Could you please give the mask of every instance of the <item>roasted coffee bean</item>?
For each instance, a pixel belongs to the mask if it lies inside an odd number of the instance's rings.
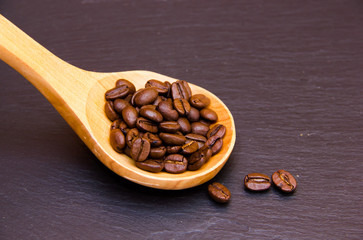
[[[158,111],[151,108],[141,108],[139,113],[140,115],[141,116],[153,121],[159,123],[163,121],[163,117]],[[147,106],[151,106],[150,105],[147,105]],[[155,105],[151,105],[152,106],[154,106]]]
[[[180,152],[182,147],[183,146],[166,146],[166,153],[169,154],[175,154]]]
[[[142,161],[146,160],[150,152],[150,144],[148,140],[143,138],[137,138],[133,143],[131,150],[131,152],[132,158],[136,161]]]
[[[160,102],[157,108],[157,109],[162,115],[164,119],[164,120],[169,121],[175,121],[178,119],[179,115],[177,111],[173,109],[173,106],[171,101],[163,101],[161,102]]]
[[[193,153],[197,151],[199,147],[197,142],[195,141],[188,141],[190,142],[186,142],[182,147],[181,152],[182,154],[186,154],[188,155]]]
[[[112,122],[110,130],[117,129],[119,129],[119,126],[122,121],[123,123],[122,119],[116,119],[116,120]]]
[[[165,144],[174,146],[179,145],[183,145],[185,143],[186,139],[183,135],[174,134],[170,133],[160,133],[159,136],[163,141]]]
[[[131,148],[132,148],[133,143],[136,139],[140,137],[139,130],[136,128],[134,128],[129,130],[126,136],[126,143],[130,149]]]
[[[169,87],[168,89],[168,85],[158,80],[152,79],[148,81],[147,81],[145,85],[145,88],[154,87],[157,91],[160,94],[164,94],[168,93]]]
[[[132,158],[131,152],[131,148],[130,147],[126,145],[124,149],[123,148],[123,153],[129,157]]]
[[[195,109],[197,108],[191,107],[190,111],[187,115],[187,119],[191,122],[196,122],[200,120],[200,114],[199,110]]]
[[[181,127],[178,122],[174,121],[164,121],[159,124],[159,127],[160,131],[165,132],[171,133],[175,133],[181,129]]]
[[[152,105],[148,104],[150,105],[145,105],[140,108],[140,110],[148,108],[149,109],[156,110],[157,106],[156,105]]]
[[[150,150],[149,157],[153,159],[160,159],[164,157],[166,153],[166,148],[165,146],[161,146],[159,147],[151,148]]]
[[[158,147],[162,145],[162,140],[156,135],[149,132],[147,132],[143,134],[143,138],[147,139],[150,143],[152,147]]]
[[[130,103],[131,101],[131,97],[132,99],[133,94],[131,94],[127,95],[124,99],[126,102]]]
[[[123,99],[116,99],[115,101],[114,99],[113,105],[114,109],[117,113],[122,114],[122,110],[127,106],[129,105],[129,103]]]
[[[209,130],[209,127],[206,125],[199,122],[193,122],[191,125],[192,133],[193,133],[201,135],[206,136]]]
[[[218,136],[216,137],[223,138],[224,136],[226,131],[226,127],[224,125],[220,124],[217,124],[211,128],[208,132],[207,134],[207,138],[209,138],[213,136]]]
[[[136,161],[135,164],[138,168],[143,169],[143,170],[155,173],[162,171],[164,167],[164,160],[162,159],[146,159],[148,160],[140,161]]]
[[[129,130],[129,129],[127,125],[124,121],[120,121],[119,128],[122,132],[126,135]]]
[[[140,88],[142,89],[137,90],[132,96],[130,100],[130,104],[133,106],[136,106],[135,101],[136,96],[142,91],[143,91],[144,88]]]
[[[106,116],[107,116],[109,120],[114,121],[119,118],[119,116],[115,111],[113,108],[113,102],[111,101],[107,101],[105,104],[104,111],[105,109]]]
[[[172,173],[181,173],[186,171],[188,163],[186,158],[182,155],[178,154],[171,154],[166,157],[164,163],[164,168],[167,172]]]
[[[213,122],[216,122],[218,119],[218,117],[215,111],[211,109],[207,108],[205,108],[200,111],[200,116],[206,120]]]
[[[152,121],[142,117],[138,117],[136,123],[137,128],[143,131],[151,132],[152,133],[156,133],[158,132],[158,128],[156,123]]]
[[[272,177],[271,176],[273,182],[277,188],[284,192],[289,193],[293,192],[296,188],[297,187],[297,183],[296,179],[292,176],[292,174],[287,171],[283,170],[279,170],[273,174]]]
[[[125,137],[121,130],[119,129],[112,129],[110,133],[110,143],[113,149],[118,152],[121,153],[125,146],[126,145],[125,141]]]
[[[184,116],[188,114],[189,113],[191,108],[190,105],[186,99],[182,99],[181,98],[177,99],[174,99],[173,103],[174,105],[175,110],[179,113],[180,116]]]
[[[217,202],[221,203],[225,203],[229,201],[231,197],[231,194],[227,187],[217,182],[214,182],[208,186],[208,192],[212,199]]]
[[[188,170],[190,170],[194,171],[200,169],[200,167],[208,161],[212,155],[212,150],[206,147],[200,149],[199,150],[191,155],[188,161]]]
[[[188,91],[184,85],[181,81],[177,81],[173,83],[172,82],[171,89],[172,97],[174,100],[180,98],[182,98],[188,100],[190,96]]]
[[[107,100],[114,100],[118,98],[122,98],[127,96],[130,92],[130,88],[128,86],[124,85],[118,87],[116,87],[107,91],[105,94],[106,101]]]
[[[213,124],[213,122],[205,120],[206,119],[200,118],[199,122],[204,124],[209,127],[210,127],[211,124]]]
[[[189,96],[189,98],[187,99],[189,102],[189,99],[192,95],[192,91],[187,81],[183,80],[179,80],[176,82],[179,82],[183,85],[187,92]]]
[[[121,86],[126,85],[130,90],[129,94],[133,94],[136,90],[136,89],[134,85],[134,84],[129,81],[125,79],[120,79],[116,81],[116,87],[120,87]]]
[[[271,184],[271,180],[270,179],[267,175],[259,173],[251,173],[247,175],[246,175],[244,179],[244,185],[248,190],[255,191],[264,191],[270,188]]]
[[[122,114],[123,119],[130,128],[134,128],[136,125],[136,121],[138,117],[138,113],[137,111],[133,106],[129,105],[123,109]]]
[[[212,154],[214,155],[220,151],[223,145],[223,141],[222,138],[219,138],[215,136],[214,136],[210,138],[209,138],[206,143],[206,147],[207,146],[212,150]]]
[[[161,96],[158,96],[154,102],[152,103],[153,107],[154,105],[156,110],[156,105],[157,107],[159,103],[166,100],[167,99]]]
[[[189,98],[190,105],[198,109],[202,109],[206,107],[210,104],[210,99],[206,96],[203,94],[196,94],[192,96],[191,96],[190,100]]]
[[[149,88],[145,88],[141,90],[141,91],[137,93],[134,99],[134,103],[138,106],[140,107],[143,105],[151,104],[155,101],[158,96],[158,93],[155,88],[151,87]]]
[[[165,81],[164,84],[168,87],[168,91],[165,96],[168,98],[169,98],[173,97],[171,95],[171,83],[167,81]]]
[[[191,132],[191,125],[187,118],[179,118],[177,121],[180,126],[180,129],[183,134],[187,134]]]
[[[196,141],[198,143],[199,149],[203,147],[205,144],[207,140],[207,138],[202,135],[191,133],[186,135],[185,136],[188,142],[188,140],[191,140]]]

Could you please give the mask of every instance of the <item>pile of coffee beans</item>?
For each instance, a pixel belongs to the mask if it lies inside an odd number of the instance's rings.
[[[172,83],[151,79],[145,84],[145,88],[137,90],[131,82],[125,79],[116,80],[116,86],[105,93],[105,113],[111,121],[110,143],[114,150],[120,153],[124,153],[133,159],[137,167],[150,172],[159,172],[163,170],[170,173],[181,173],[187,170],[197,170],[222,148],[226,127],[217,123],[218,119],[217,113],[212,109],[208,108],[211,99],[201,93],[193,95],[190,86],[186,81],[180,80]]]

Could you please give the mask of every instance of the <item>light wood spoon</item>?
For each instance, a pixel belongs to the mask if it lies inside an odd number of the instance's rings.
[[[204,94],[211,99],[211,108],[217,112],[219,119],[219,123],[225,125],[227,129],[222,150],[211,158],[202,168],[196,171],[187,171],[181,174],[172,174],[164,172],[156,173],[151,173],[140,169],[135,166],[134,161],[125,155],[114,151],[109,142],[109,136],[110,122],[104,112],[105,99],[104,95],[107,90],[114,87],[116,80],[123,78],[133,82],[137,89],[142,88],[149,79],[173,82],[177,80],[160,74],[148,71],[129,71],[110,73],[103,73],[86,71],[71,65],[57,57],[43,47],[0,14],[0,58],[21,74],[33,84],[48,100],[101,162],[114,172],[119,175],[136,183],[157,189],[184,189],[199,185],[211,179],[217,174],[227,161],[235,144],[236,134],[233,117],[228,109],[222,101],[210,92],[196,85],[190,84],[193,94],[200,93]]]

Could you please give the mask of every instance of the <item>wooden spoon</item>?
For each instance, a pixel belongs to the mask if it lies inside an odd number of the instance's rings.
[[[139,184],[158,189],[183,189],[193,187],[208,181],[216,175],[228,160],[234,146],[236,137],[234,121],[230,112],[220,99],[208,91],[190,83],[193,94],[200,93],[204,94],[211,99],[211,108],[217,112],[219,119],[219,123],[225,125],[227,129],[222,150],[211,158],[202,168],[196,171],[187,171],[181,174],[172,174],[164,172],[156,173],[151,173],[140,169],[135,166],[134,161],[125,155],[114,151],[109,142],[109,136],[110,122],[104,112],[105,101],[104,96],[105,92],[113,87],[118,79],[122,78],[133,82],[137,89],[142,88],[149,79],[173,82],[177,80],[160,74],[148,71],[129,71],[110,73],[102,73],[83,70],[71,65],[55,56],[14,25],[0,14],[0,58],[20,73],[34,85],[49,101],[101,162],[114,172],[123,177]]]

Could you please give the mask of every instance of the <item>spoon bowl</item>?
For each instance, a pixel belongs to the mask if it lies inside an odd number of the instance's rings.
[[[87,146],[103,164],[117,174],[136,183],[153,188],[174,190],[193,187],[201,184],[213,178],[221,169],[227,161],[234,147],[236,135],[234,121],[230,112],[223,102],[213,94],[203,88],[190,84],[193,94],[202,93],[211,99],[210,108],[217,112],[219,120],[217,122],[226,126],[226,134],[223,140],[224,144],[220,152],[215,155],[197,171],[189,171],[179,174],[172,174],[165,172],[153,173],[137,168],[133,160],[124,154],[117,153],[112,148],[109,142],[109,131],[111,122],[104,113],[105,100],[104,95],[107,90],[113,88],[117,79],[126,79],[133,83],[137,89],[144,87],[146,82],[151,79],[173,82],[177,80],[173,78],[150,71],[130,71],[111,73],[105,73],[93,72],[80,69],[63,61],[51,53],[23,32],[0,14],[0,58],[20,73],[34,85],[48,100],[62,116]]]

